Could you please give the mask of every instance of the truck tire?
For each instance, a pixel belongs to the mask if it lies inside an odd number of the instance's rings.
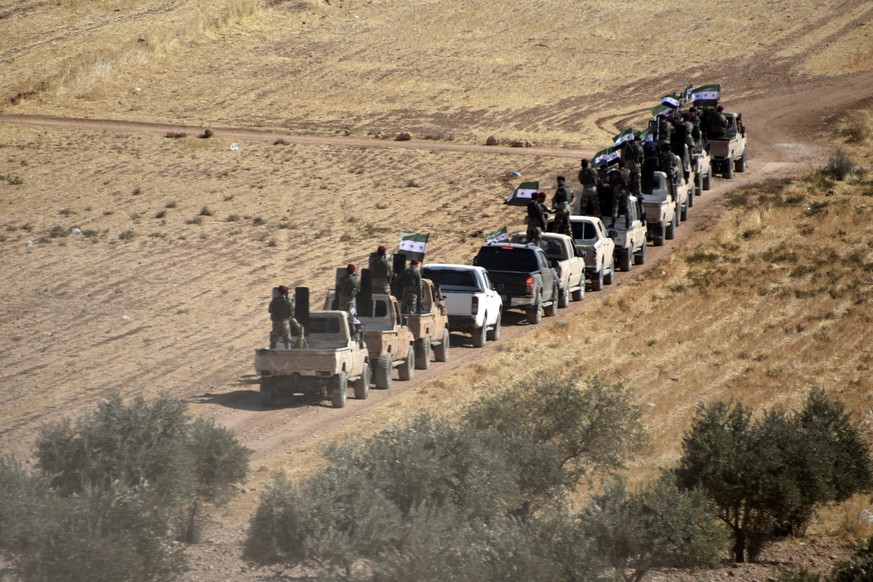
[[[434,350],[434,357],[437,362],[447,362],[449,359],[450,337],[449,330],[445,329],[440,343]]]
[[[747,169],[748,163],[748,156],[747,149],[744,149],[743,153],[740,158],[736,160],[735,165],[735,171],[739,173],[743,173]]]
[[[365,362],[361,376],[352,383],[354,391],[355,398],[361,400],[367,399],[369,394],[371,378],[370,371],[370,367],[368,362]]]
[[[729,159],[724,161],[725,165],[723,173],[723,177],[726,179],[732,179],[734,174],[734,161]]]
[[[569,307],[570,303],[570,294],[568,288],[560,289],[560,292],[558,304],[558,308],[565,308]]]
[[[699,172],[697,172],[695,178],[695,186],[694,191],[695,195],[701,195],[703,190],[703,175]]]
[[[330,392],[331,401],[333,408],[341,408],[345,407],[347,400],[348,385],[346,373],[341,371],[331,379]]]
[[[585,283],[584,272],[582,278],[579,283],[579,287],[577,290],[573,291],[571,296],[573,301],[576,302],[582,301],[584,299]]]
[[[688,217],[689,206],[690,204],[691,199],[689,196],[689,198],[684,206],[682,206],[680,213],[680,217],[681,221],[687,221]]]
[[[538,296],[536,303],[531,307],[526,310],[527,319],[529,324],[536,324],[540,323],[543,315],[542,302],[542,298]]]
[[[711,166],[707,169],[707,174],[703,177],[702,186],[703,191],[709,191],[712,186],[712,170]]]
[[[431,341],[429,335],[426,335],[415,342],[414,359],[415,357],[415,369],[427,370],[429,367],[431,356]]]
[[[275,378],[265,376],[260,378],[260,402],[263,407],[275,407],[277,403],[275,393]]]
[[[666,225],[662,223],[655,226],[656,234],[653,234],[652,241],[654,246],[663,246],[665,238],[666,230]]]
[[[626,248],[621,251],[619,258],[619,269],[624,272],[628,272],[631,271],[632,265],[632,255],[633,257],[632,249]]]
[[[487,340],[492,341],[496,341],[499,339],[501,332],[501,324],[502,314],[499,310],[496,321],[492,329],[488,330],[486,336]]]
[[[403,363],[398,367],[399,379],[402,381],[408,381],[414,379],[415,361],[414,345],[410,344],[408,350],[407,356]]]
[[[647,243],[644,242],[639,252],[634,255],[634,264],[641,265],[645,264],[647,256]]]
[[[614,255],[611,259],[611,264],[608,272],[605,272],[603,276],[603,282],[607,285],[612,285],[614,281],[615,267],[615,259]]]
[[[666,225],[665,230],[665,238],[668,240],[673,240],[675,237],[675,233],[677,225],[677,216],[675,212],[669,224]]]
[[[688,200],[687,204],[688,208],[690,208],[694,207],[695,201],[695,188],[691,188],[693,189],[689,192]]]
[[[592,278],[591,285],[593,291],[602,291],[604,284],[604,269],[600,269]]]
[[[472,331],[472,343],[474,348],[481,348],[485,346],[486,341],[487,327],[485,323],[487,320],[487,312],[483,320],[483,326],[476,328]]]
[[[373,376],[374,384],[377,389],[389,389],[392,384],[393,360],[392,354],[386,354],[376,359]]]
[[[560,290],[556,289],[553,293],[552,299],[549,305],[545,310],[545,316],[550,317],[555,317],[557,314],[560,298]]]

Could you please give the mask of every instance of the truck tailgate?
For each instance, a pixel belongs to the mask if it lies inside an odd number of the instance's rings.
[[[258,349],[255,354],[255,369],[258,374],[271,373],[279,374],[296,372],[302,375],[332,375],[341,369],[341,360],[350,349],[344,349],[319,350],[305,349],[279,350]]]

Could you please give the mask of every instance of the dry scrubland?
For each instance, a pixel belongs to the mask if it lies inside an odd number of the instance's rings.
[[[640,125],[657,97],[687,84],[721,81],[728,100],[759,99],[814,78],[873,68],[870,3],[842,2],[825,11],[813,1],[699,3],[692,12],[661,1],[639,5],[625,2],[300,2],[63,1],[47,5],[34,1],[0,3],[0,105],[5,112],[243,127],[361,137],[410,131],[419,139],[481,144],[488,135],[562,147],[600,149],[619,126]],[[429,260],[468,262],[481,240],[469,234],[502,226],[521,227],[520,211],[501,206],[513,169],[543,180],[575,170],[575,160],[518,155],[241,142],[239,151],[230,151],[229,140],[30,128],[0,122],[0,294],[0,428],[6,452],[27,455],[39,424],[62,415],[81,415],[113,389],[126,396],[166,391],[192,402],[192,411],[232,423],[242,408],[256,417],[239,436],[258,451],[267,437],[251,427],[284,413],[251,409],[251,349],[267,339],[267,289],[278,282],[326,289],[334,266],[361,259],[379,243],[395,244],[400,231],[433,232]],[[482,357],[300,444],[267,446],[255,461],[254,489],[277,468],[301,475],[318,463],[319,445],[343,432],[368,432],[408,418],[421,408],[452,414],[489,388],[550,371],[624,381],[637,388],[652,441],[628,473],[636,484],[675,462],[681,437],[698,402],[737,398],[757,407],[796,407],[810,386],[820,386],[845,402],[873,444],[869,341],[873,280],[870,229],[873,187],[869,175],[831,184],[798,174],[731,192],[707,210],[706,224],[670,257],[604,295],[590,293],[582,304],[522,336],[500,341]],[[823,139],[839,141],[859,164],[870,167],[871,110],[842,111],[845,121]],[[856,518],[870,499],[858,498],[824,513],[810,533],[847,539],[870,533]],[[220,515],[213,538],[235,546],[257,499],[247,494]],[[742,183],[761,180],[763,132],[748,115],[754,166]],[[798,147],[816,141],[807,131]]]

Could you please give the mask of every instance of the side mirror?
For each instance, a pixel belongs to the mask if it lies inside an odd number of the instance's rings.
[[[576,252],[576,256],[580,257],[584,257],[583,258],[587,256],[587,251],[583,249],[578,249],[577,247]]]
[[[610,230],[608,233],[607,237],[613,239],[617,238],[618,234],[615,230]]]

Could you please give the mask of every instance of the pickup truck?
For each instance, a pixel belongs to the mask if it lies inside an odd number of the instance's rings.
[[[647,180],[642,193],[642,205],[647,221],[646,227],[648,236],[652,239],[654,246],[662,246],[665,239],[670,240],[675,239],[675,232],[680,219],[680,210],[676,202],[670,193],[667,183],[667,175],[659,170],[652,173],[651,180]]]
[[[350,330],[347,313],[342,311],[315,311],[309,313],[305,323],[304,336],[308,347],[300,349],[256,349],[254,367],[260,378],[260,395],[263,406],[274,406],[280,397],[291,397],[294,393],[311,394],[320,394],[323,399],[330,399],[334,408],[342,408],[346,405],[348,384],[352,384],[356,399],[366,399],[369,393],[370,379],[370,361],[367,347],[361,337]]]
[[[570,219],[571,230],[577,252],[584,252],[585,270],[586,275],[594,291],[601,291],[604,284],[612,284],[614,279],[615,265],[615,242],[609,235],[600,217],[572,215]]]
[[[422,271],[422,277],[431,281],[438,286],[444,297],[448,320],[449,330],[471,334],[473,346],[479,348],[484,347],[486,341],[497,341],[500,336],[503,302],[490,280],[487,272],[483,267],[454,264],[427,264]]]
[[[602,216],[600,220],[609,221],[610,226],[608,231],[615,244],[615,255],[620,271],[630,271],[633,264],[644,264],[647,256],[647,229],[642,223],[637,197],[632,195],[628,197],[628,205],[627,215],[620,215],[613,226],[611,216]]]
[[[414,338],[410,330],[403,322],[398,301],[391,295],[377,294],[367,295],[359,293],[356,301],[357,313],[356,317],[363,329],[363,340],[367,347],[369,359],[372,364],[372,375],[375,388],[386,389],[391,387],[393,370],[397,367],[400,380],[411,380],[414,375]],[[334,304],[335,290],[329,290],[325,305],[329,306]]]
[[[484,267],[502,299],[504,309],[524,309],[529,323],[536,324],[540,322],[543,315],[556,316],[560,292],[559,280],[544,251],[536,245],[508,243],[490,243],[481,247],[473,261],[474,265]]]
[[[560,288],[559,308],[569,307],[570,300],[581,301],[584,297],[586,278],[585,250],[577,248],[572,237],[566,235],[552,232],[547,232],[542,234],[537,246],[544,250],[549,261],[558,276]],[[515,243],[528,243],[526,233],[520,232],[512,236],[511,241]]]
[[[748,156],[746,136],[746,131],[742,119],[742,114],[724,112],[728,122],[728,126],[724,134],[721,138],[708,137],[712,159],[711,163],[713,172],[722,174],[725,179],[732,179],[734,172],[744,172],[748,166]]]
[[[709,146],[693,150],[692,158],[692,169],[695,173],[696,178],[695,183],[695,193],[698,197],[704,191],[710,191],[712,184],[712,178],[713,172],[711,164],[711,156],[709,150]]]
[[[415,342],[415,368],[428,370],[432,353],[437,362],[448,362],[450,340],[449,327],[449,320],[443,298],[438,286],[426,278],[422,278],[422,285],[421,304],[419,313],[406,314],[406,325],[413,335]]]

